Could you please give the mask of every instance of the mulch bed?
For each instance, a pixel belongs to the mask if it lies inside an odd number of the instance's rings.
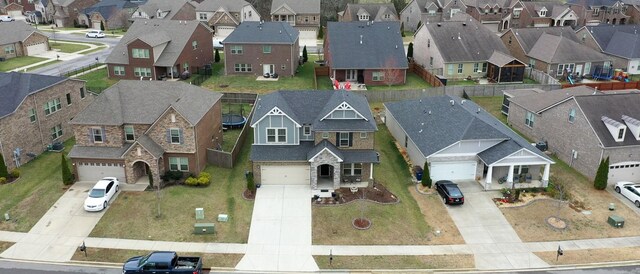
[[[312,203],[319,205],[336,205],[345,204],[357,200],[365,199],[374,202],[382,204],[396,204],[399,200],[398,198],[381,184],[377,183],[375,186],[371,186],[364,188],[358,188],[358,191],[354,193],[351,192],[350,188],[341,188],[336,190],[337,196],[338,198],[336,199],[332,197],[326,198],[320,198]]]
[[[251,200],[251,201],[255,200],[256,193],[255,192],[248,189],[245,189],[245,190],[242,195],[245,200]]]
[[[353,225],[356,229],[365,230],[370,228],[372,223],[371,222],[369,219],[363,218],[355,218],[352,223]]]

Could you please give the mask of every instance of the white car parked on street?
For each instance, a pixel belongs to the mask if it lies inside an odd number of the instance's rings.
[[[15,21],[15,19],[8,15],[0,15],[0,22],[8,22]]]
[[[636,206],[640,208],[640,184],[635,184],[631,182],[621,181],[622,182],[617,182],[615,185],[615,190],[616,192],[621,194],[625,197],[633,202]]]
[[[103,179],[99,180],[96,184],[90,191],[84,203],[84,209],[87,211],[100,211],[106,208],[111,199],[114,197],[119,190],[119,182],[117,178],[113,177],[104,177]]]
[[[105,34],[100,30],[91,30],[87,32],[86,35],[87,38],[104,38],[105,36]]]

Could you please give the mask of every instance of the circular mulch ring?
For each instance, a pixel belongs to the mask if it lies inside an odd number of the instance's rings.
[[[568,226],[567,221],[561,218],[553,216],[552,216],[550,217],[549,217],[545,220],[547,224],[551,227],[556,230],[565,230]]]
[[[242,195],[245,200],[255,200],[256,193],[255,192],[248,189],[245,189],[245,190]]]
[[[369,219],[365,218],[354,218],[352,224],[354,227],[355,228],[361,230],[366,230],[370,228],[372,224],[372,223]]]

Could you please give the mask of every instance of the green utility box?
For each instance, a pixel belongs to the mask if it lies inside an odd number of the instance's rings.
[[[215,232],[215,227],[214,223],[196,223],[194,226],[194,234],[214,234]]]
[[[624,218],[620,216],[615,215],[611,215],[608,219],[608,223],[612,226],[616,228],[623,228],[624,224]]]

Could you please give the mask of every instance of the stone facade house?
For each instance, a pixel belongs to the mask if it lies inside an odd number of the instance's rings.
[[[465,13],[467,8],[465,4],[462,0],[446,0],[442,1],[438,0],[411,0],[400,13],[400,19],[404,24],[405,30],[412,31],[417,31],[419,26],[428,22],[433,23],[452,20],[456,17],[456,14]]]
[[[225,74],[230,75],[234,74],[241,75],[251,74],[256,75],[272,74],[276,73],[281,76],[294,76],[298,67],[300,55],[298,31],[285,22],[244,22],[237,27],[223,42],[225,56],[224,60],[225,64]]]
[[[148,20],[136,20],[129,29],[107,58],[105,62],[108,68],[108,77],[114,79],[132,79],[161,80],[167,78],[178,78],[184,72],[195,72],[200,68],[213,62],[212,30],[204,23],[196,20],[188,21],[153,19]]]
[[[472,101],[449,95],[410,100],[385,103],[385,122],[391,134],[408,156],[412,165],[423,167],[427,162],[432,181],[445,180],[457,181],[462,184],[472,182],[481,184],[485,190],[498,189],[511,186],[515,183],[515,188],[546,187],[549,179],[551,164],[555,163],[549,157]]]
[[[260,13],[249,3],[243,0],[205,0],[196,6],[196,11],[197,19],[204,22],[214,30],[214,36],[222,38],[227,37],[240,23],[247,21],[261,21]]]
[[[141,19],[156,19],[179,20],[196,20],[196,15],[195,6],[198,4],[189,0],[148,0],[145,4],[138,6],[131,16],[132,20]]]
[[[187,83],[168,81],[135,81],[123,80],[106,90],[90,105],[71,121],[76,142],[69,154],[79,181],[95,181],[106,176],[117,177],[121,183],[133,184],[141,179],[147,183],[148,173],[152,175],[154,181],[159,183],[161,175],[168,171],[179,171],[196,175],[207,166],[206,150],[217,147],[222,143],[221,95]]]
[[[321,1],[319,0],[272,0],[271,9],[271,21],[283,21],[288,23],[300,32],[300,40],[306,40],[313,41],[314,46],[318,35],[318,31],[320,27]]]
[[[639,18],[634,18],[629,15],[636,15],[631,11],[637,8],[637,2],[631,2],[616,0],[570,0],[566,2],[576,13],[580,19],[578,22],[578,26],[592,26],[600,24],[623,25],[633,23],[639,23]]]
[[[361,21],[373,21],[377,22],[388,21],[399,21],[399,18],[394,6],[392,3],[366,4],[353,4],[347,3],[345,10],[338,13],[338,21],[342,22]]]
[[[6,165],[11,169],[26,163],[46,150],[52,143],[65,141],[73,136],[73,131],[68,122],[94,100],[95,95],[87,91],[85,87],[85,81],[62,77],[13,72],[7,73],[0,73],[0,152],[3,156]]]
[[[129,0],[104,0],[94,5],[83,10],[83,12],[79,14],[77,20],[78,24],[87,26],[94,29],[101,29],[101,22],[105,29],[105,30],[109,30],[127,28],[130,24],[129,20],[134,11],[137,9],[140,4],[145,4],[144,0],[135,1]]]
[[[629,45],[640,45],[640,26],[636,25],[609,25],[606,24],[597,26],[586,26],[577,30],[576,34],[583,44],[587,46],[603,53],[611,58],[613,68],[622,69],[630,74],[640,74],[640,47],[637,46],[633,47]]]
[[[8,59],[21,56],[30,56],[48,51],[50,48],[48,42],[48,37],[31,26],[20,21],[14,21],[12,22],[2,22],[0,25],[0,58]]]
[[[579,86],[567,89],[555,90],[545,92],[541,90],[505,90],[505,102],[508,102],[508,121],[511,126],[532,140],[545,141],[549,149],[563,161],[592,180],[602,159],[610,157],[609,182],[626,181],[636,182],[640,180],[640,120],[640,112],[637,106],[640,104],[640,94],[638,90],[618,91],[608,91],[604,94],[586,86]]]
[[[276,184],[309,185],[316,196],[330,195],[333,190],[343,187],[365,187],[373,181],[373,172],[374,164],[379,162],[378,152],[374,151],[376,123],[370,110],[366,97],[352,92],[342,91],[312,91],[279,91],[258,97],[251,125],[254,130],[254,139],[250,158],[252,162],[255,182],[263,185]]]
[[[47,18],[49,18],[56,27],[74,27],[74,19],[78,18],[79,13],[81,13],[84,9],[94,5],[100,1],[98,0],[47,0],[49,1],[46,7]]]
[[[368,85],[400,85],[405,83],[408,64],[400,31],[400,21],[388,21],[386,22],[328,22],[326,34],[324,38],[324,53],[326,64],[330,69],[329,76],[339,82],[347,82]]]

